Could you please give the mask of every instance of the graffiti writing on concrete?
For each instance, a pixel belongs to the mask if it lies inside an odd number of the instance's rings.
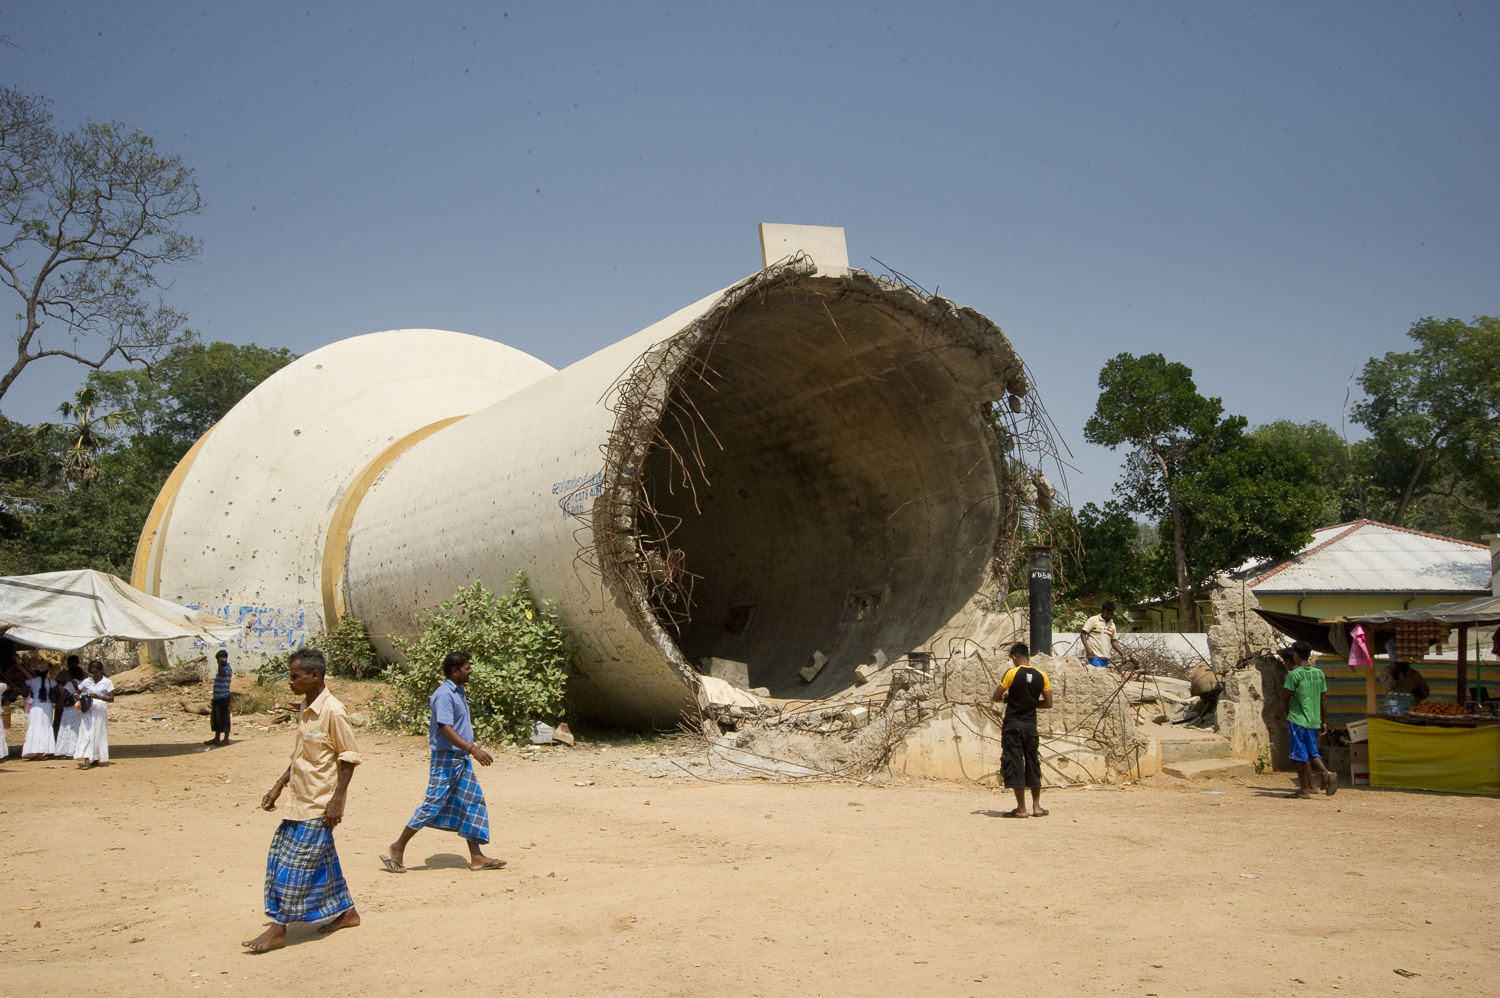
[[[271,655],[289,652],[304,645],[309,635],[307,612],[304,608],[288,608],[248,605],[190,605],[190,609],[197,609],[244,626],[245,631],[240,640],[240,648],[247,652],[261,652]],[[195,639],[194,645],[198,647],[206,646],[202,639]]]
[[[552,494],[560,497],[558,503],[564,516],[582,517],[591,507],[593,499],[599,497],[602,487],[603,471],[586,476],[576,476],[552,485]]]

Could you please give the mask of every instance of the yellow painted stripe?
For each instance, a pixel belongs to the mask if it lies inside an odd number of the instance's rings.
[[[212,432],[218,426],[217,422],[196,441],[175,467],[159,492],[143,526],[133,561],[130,582],[133,587],[154,596],[160,594],[160,567],[166,539],[165,533],[170,521],[170,513],[178,493],[193,462]],[[145,664],[149,657],[144,645],[138,652],[139,663]]]
[[[321,559],[321,586],[324,608],[324,627],[332,629],[345,611],[342,587],[348,536],[358,509],[369,488],[385,469],[409,448],[427,437],[468,416],[460,415],[441,420],[416,430],[393,443],[372,460],[345,490],[330,521]]]
[[[168,522],[170,508],[192,464],[205,442],[216,427],[217,423],[196,441],[176,466],[162,487],[143,526],[134,557],[130,582],[134,588],[158,596],[160,553],[155,558],[158,577],[154,585],[150,582],[153,548],[160,549],[155,543],[158,533],[165,530]]]

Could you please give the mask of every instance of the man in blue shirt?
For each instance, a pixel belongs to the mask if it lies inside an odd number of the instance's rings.
[[[484,766],[490,766],[494,758],[475,743],[464,687],[472,674],[471,656],[464,652],[450,652],[443,661],[444,681],[430,697],[429,745],[431,752],[429,785],[424,800],[381,860],[388,872],[405,873],[404,848],[423,826],[459,833],[468,843],[471,871],[503,869],[507,861],[485,856],[480,848],[490,840],[487,807],[470,758]]]

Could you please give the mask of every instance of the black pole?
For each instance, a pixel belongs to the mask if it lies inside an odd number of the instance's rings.
[[[1052,570],[1051,547],[1028,547],[1030,644],[1032,654],[1052,654]]]

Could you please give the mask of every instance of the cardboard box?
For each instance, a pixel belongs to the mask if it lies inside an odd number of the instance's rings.
[[[1364,741],[1351,743],[1349,747],[1350,757],[1350,770],[1351,786],[1365,786],[1370,785],[1369,742]]]

